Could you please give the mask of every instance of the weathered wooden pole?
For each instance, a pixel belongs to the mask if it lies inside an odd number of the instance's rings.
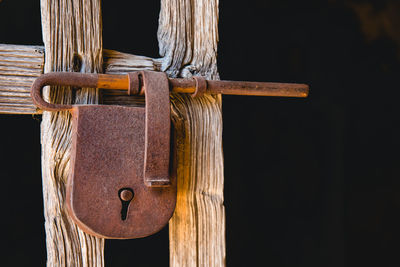
[[[187,95],[175,94],[172,98],[172,111],[174,123],[176,129],[178,152],[178,199],[175,213],[170,222],[170,266],[225,266],[225,211],[223,203],[223,187],[224,183],[223,172],[221,95],[207,95],[203,97],[194,99]],[[216,58],[218,37],[218,0],[198,0],[194,1],[162,0],[158,33],[160,53],[163,57],[161,70],[166,72],[172,77],[189,77],[193,75],[199,75],[204,76],[208,79],[218,79],[217,64]]]
[[[65,199],[65,186],[69,171],[69,163],[71,136],[71,115],[67,112],[43,112],[41,128],[42,158],[42,171],[45,223],[47,252],[47,266],[104,266],[104,260],[103,254],[104,248],[104,240],[87,234],[80,230],[72,221],[66,212]],[[103,59],[102,54],[102,32],[100,0],[90,0],[86,1],[74,0],[41,0],[42,30],[45,53],[45,72],[56,71],[102,72]],[[83,89],[73,98],[70,88],[61,88],[57,90],[49,90],[43,94],[52,102],[61,103],[98,103],[99,94],[97,89]]]

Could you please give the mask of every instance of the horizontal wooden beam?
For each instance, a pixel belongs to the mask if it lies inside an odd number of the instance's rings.
[[[5,44],[0,44],[0,114],[38,114],[42,112],[36,108],[30,97],[30,88],[33,81],[43,73],[44,65],[44,47],[40,46],[13,45]],[[147,57],[118,52],[113,50],[103,50],[104,66],[105,73],[112,74],[122,74],[133,71],[146,69],[149,70],[159,70],[161,64],[159,60]],[[144,104],[143,97],[133,97],[125,96],[123,91],[119,92],[114,90],[112,91],[103,90],[102,97],[103,103],[108,104],[118,103],[120,105],[131,105],[135,106]]]
[[[0,113],[29,114],[37,113],[37,109],[32,102],[29,95],[30,87],[35,78],[42,74],[44,65],[44,48],[40,46],[10,45],[0,44]]]

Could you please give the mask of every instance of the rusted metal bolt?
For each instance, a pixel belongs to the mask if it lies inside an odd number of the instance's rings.
[[[132,190],[127,189],[123,189],[120,193],[120,197],[122,201],[126,201],[127,202],[131,201],[134,195]]]

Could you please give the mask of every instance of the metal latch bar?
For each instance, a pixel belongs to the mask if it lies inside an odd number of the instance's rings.
[[[44,110],[52,111],[67,110],[72,108],[72,105],[64,104],[54,104],[44,101],[41,95],[42,88],[47,85],[55,85],[80,87],[99,88],[113,90],[127,90],[127,94],[135,94],[144,95],[143,79],[140,72],[132,72],[125,75],[105,74],[93,74],[69,72],[55,72],[43,74],[35,80],[32,86],[31,95],[34,102],[37,106]],[[309,86],[305,84],[287,83],[258,82],[240,81],[227,81],[181,78],[168,78],[169,90],[173,93],[189,93],[195,96],[200,83],[202,86],[202,93],[213,94],[238,95],[265,96],[294,97],[307,97],[309,92]]]

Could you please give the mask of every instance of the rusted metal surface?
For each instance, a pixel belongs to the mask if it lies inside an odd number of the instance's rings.
[[[42,99],[42,89],[44,85],[66,85],[78,87],[96,87],[107,79],[111,84],[116,76],[110,78],[106,76],[71,73],[56,73],[40,77],[32,87],[32,97],[36,105],[49,111],[69,110],[72,115],[73,128],[72,133],[71,164],[70,176],[67,183],[67,208],[70,215],[82,230],[93,235],[105,238],[121,239],[145,237],[158,231],[167,224],[174,211],[176,200],[176,185],[175,170],[170,171],[170,111],[168,79],[164,73],[144,72],[132,74],[129,78],[131,84],[138,84],[141,79],[143,83],[140,93],[146,96],[146,108],[98,105],[65,105],[48,103]],[[111,88],[115,85],[106,85]]]
[[[144,181],[147,186],[157,186],[155,187],[169,186],[170,182],[168,170],[169,166],[170,148],[170,126],[171,122],[170,115],[170,105],[168,79],[164,73],[160,72],[150,72],[144,71],[140,73],[143,81],[143,89],[145,96],[146,103],[145,107],[146,111],[145,126],[145,146]]]
[[[120,192],[120,199],[123,201],[127,201],[125,202],[131,201],[134,195],[133,192],[133,190],[126,189],[122,189]]]
[[[229,81],[207,80],[207,85],[205,93],[210,94],[240,95],[265,96],[292,97],[307,97],[309,92],[309,86],[305,84],[285,83],[259,82],[237,81]],[[196,81],[192,79],[180,79],[169,79],[170,87],[172,92],[181,93],[194,93],[196,90]]]
[[[193,78],[195,81],[195,92],[190,96],[195,97],[199,97],[203,96],[207,89],[207,80],[204,78],[200,76],[194,76]]]
[[[136,95],[140,93],[140,84],[141,84],[139,72],[131,72],[127,74],[129,79],[128,95]]]
[[[263,82],[246,82],[242,81],[238,82],[234,81],[225,81],[211,80],[207,82],[207,88],[206,93],[218,94],[235,95],[263,96],[293,97],[307,97],[308,95],[309,89],[308,85],[302,84],[279,83]]]
[[[97,85],[98,75],[96,74],[72,73],[66,72],[56,72],[44,74],[37,78],[32,85],[31,91],[31,95],[32,99],[36,106],[37,106],[44,110],[51,111],[67,110],[72,109],[72,105],[66,104],[62,105],[58,104],[49,103],[44,100],[42,96],[42,90],[44,86],[49,85],[69,86],[84,87],[95,88]]]
[[[193,79],[186,79],[172,78],[168,79],[169,87],[170,91],[176,93],[189,93],[193,95],[204,93],[211,94],[244,95],[261,96],[296,97],[307,97],[309,92],[309,87],[305,84],[258,82],[230,81],[203,80],[197,77],[193,77]],[[62,110],[71,109],[71,105],[57,106],[53,104],[47,103],[41,98],[41,90],[46,85],[67,85],[79,87],[89,87],[116,90],[127,90],[127,94],[143,94],[143,83],[140,72],[133,72],[126,75],[94,74],[68,73],[59,72],[61,73],[50,73],[42,75],[36,80],[32,86],[31,94],[34,101],[37,106],[45,110]]]
[[[170,185],[162,188],[146,186],[144,182],[145,136],[145,108],[97,105],[74,106],[71,111],[73,118],[73,137],[71,153],[71,169],[67,187],[67,204],[69,213],[80,228],[89,233],[100,237],[118,239],[145,237],[158,231],[166,225],[173,213],[176,200],[176,186],[175,175],[171,175]]]

